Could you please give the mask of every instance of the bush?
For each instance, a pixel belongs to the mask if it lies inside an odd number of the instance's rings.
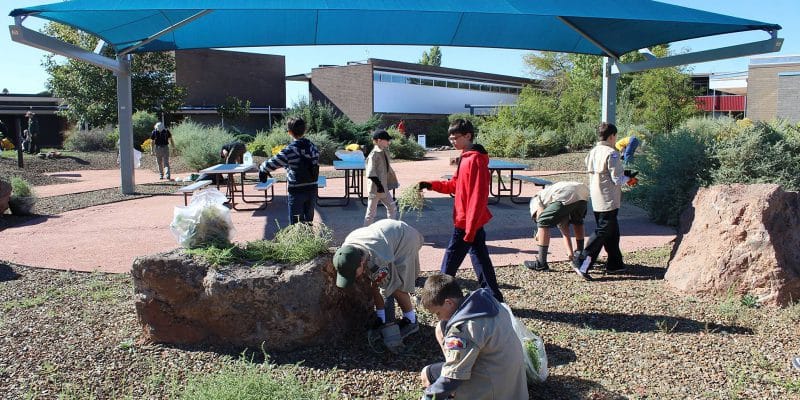
[[[558,132],[550,130],[547,130],[535,136],[534,143],[533,156],[543,157],[544,156],[549,156],[559,154],[565,151],[568,144],[568,138],[564,135]]]
[[[758,122],[750,126],[744,126],[739,133],[726,138],[718,143],[715,153],[715,158],[720,166],[712,174],[713,184],[750,183],[772,183],[781,185],[785,190],[794,191],[800,190],[800,142],[793,135],[791,126],[774,123]]]
[[[255,140],[255,136],[250,134],[244,133],[239,134],[235,135],[235,140],[239,141],[246,144],[251,142]]]
[[[255,156],[268,157],[272,157],[272,150],[276,145],[285,146],[291,142],[291,138],[287,133],[285,128],[279,125],[274,125],[272,131],[258,132],[253,141],[247,144],[247,149]]]
[[[449,126],[448,119],[441,118],[432,123],[425,134],[426,134],[426,145],[429,147],[442,146],[446,146],[450,145],[448,132]],[[462,115],[460,114],[452,114],[455,115]]]
[[[132,115],[133,139],[134,147],[141,150],[140,146],[144,143],[144,141],[150,138],[155,125],[158,121],[158,117],[154,114],[143,111],[137,111]],[[119,131],[117,127],[117,132]]]
[[[335,141],[347,143],[358,143],[364,145],[368,144],[371,139],[370,134],[380,123],[380,116],[374,115],[364,123],[356,124],[347,117],[338,113],[330,104],[318,102],[307,103],[305,102],[300,102],[287,111],[285,115],[285,121],[292,117],[299,117],[304,119],[307,129],[306,134],[325,132]],[[285,123],[281,123],[281,128],[285,131]]]
[[[27,180],[16,176],[11,178],[10,184],[12,189],[11,192],[11,198],[30,197],[35,197],[32,187]]]
[[[341,143],[334,140],[327,134],[323,132],[315,133],[305,135],[311,142],[315,144],[319,151],[319,162],[322,164],[326,164],[331,165],[336,158],[335,153],[341,146]]]
[[[597,134],[597,123],[582,122],[574,125],[568,130],[563,133],[566,141],[566,145],[571,150],[587,149],[592,147],[598,139]]]
[[[389,132],[393,139],[390,143],[388,150],[394,159],[420,160],[424,158],[426,150],[424,148],[414,141],[406,138],[395,129],[392,128],[386,131]]]
[[[563,135],[555,131],[549,131],[537,132],[531,129],[524,130],[501,126],[496,124],[485,124],[482,132],[478,137],[478,142],[484,146],[492,157],[528,158],[546,156],[558,154],[566,150],[567,138]]]
[[[650,137],[648,141],[648,151],[637,157],[636,165],[639,171],[639,183],[630,193],[631,199],[645,209],[654,222],[676,226],[678,222],[680,214],[691,201],[697,188],[710,182],[712,171],[715,165],[712,155],[713,149],[713,139],[705,134],[697,134],[686,129],[679,129],[672,133]]]
[[[223,145],[234,140],[233,136],[219,126],[207,127],[196,123],[188,119],[178,125],[174,126],[170,129],[177,149],[187,166],[196,170],[200,170],[212,166],[221,162],[220,155],[220,150]]]
[[[115,137],[111,128],[94,128],[87,131],[83,131],[79,130],[70,132],[64,142],[64,146],[66,150],[87,152],[94,151],[104,151],[115,150],[118,137],[118,133]]]

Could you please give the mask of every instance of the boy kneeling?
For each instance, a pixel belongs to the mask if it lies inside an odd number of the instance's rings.
[[[499,399],[528,399],[528,393],[522,348],[512,326],[511,315],[501,307],[489,289],[479,289],[464,297],[462,290],[453,276],[441,274],[436,274],[427,279],[421,293],[422,305],[440,320],[435,329],[436,337],[443,351],[445,361],[426,366],[421,373],[421,379],[425,387],[423,399],[444,399],[457,394],[457,398],[477,400]]]

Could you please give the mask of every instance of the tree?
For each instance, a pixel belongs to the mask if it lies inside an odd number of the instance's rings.
[[[418,64],[424,65],[441,66],[441,61],[442,55],[439,46],[432,46],[429,52],[424,50],[422,56]]]
[[[223,104],[219,105],[216,109],[218,113],[222,118],[222,125],[224,126],[225,119],[233,121],[247,117],[250,112],[250,100],[241,100],[236,97],[227,96]]]
[[[116,79],[111,71],[73,59],[62,60],[54,55],[50,54],[45,56],[42,64],[49,75],[46,85],[54,96],[64,98],[69,108],[59,111],[60,115],[73,122],[83,121],[95,126],[114,124],[118,120],[117,107]],[[174,53],[145,53],[134,55],[131,68],[133,111],[168,112],[177,110],[181,105],[185,96],[185,89],[176,84],[173,77],[175,70]],[[96,47],[99,39],[70,27],[56,23],[48,23],[41,29],[44,33],[90,51]],[[107,47],[101,51],[101,56],[114,57],[113,51]]]

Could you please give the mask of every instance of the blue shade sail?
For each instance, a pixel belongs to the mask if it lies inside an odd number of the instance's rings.
[[[12,10],[11,16],[35,17],[65,24],[99,37],[117,51],[144,52],[206,48],[312,45],[406,45],[480,47],[570,52],[618,57],[628,52],[655,45],[708,36],[754,30],[776,31],[782,28],[778,25],[744,19],[646,0],[283,0],[72,0]],[[210,12],[171,30],[173,26],[204,11]],[[168,32],[151,41],[147,41],[166,29]]]

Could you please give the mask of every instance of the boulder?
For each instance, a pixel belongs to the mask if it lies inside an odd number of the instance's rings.
[[[4,214],[9,207],[9,201],[12,189],[10,184],[0,179],[0,215]]]
[[[181,249],[170,252],[135,258],[131,272],[134,284],[135,307],[145,341],[160,343],[246,347],[263,347],[268,350],[289,350],[302,346],[323,344],[340,339],[354,331],[363,330],[373,308],[369,284],[365,280],[345,290],[335,287],[335,273],[329,253],[301,265],[273,265],[261,266],[233,265],[213,267],[201,259],[185,254]]]
[[[740,295],[747,294],[756,296],[762,304],[782,306],[800,298],[800,195],[796,192],[785,192],[780,186],[772,184],[756,184],[752,185],[734,184],[699,189],[690,207],[681,215],[678,235],[665,277],[667,284],[681,292],[695,294],[724,294],[731,290]]]

